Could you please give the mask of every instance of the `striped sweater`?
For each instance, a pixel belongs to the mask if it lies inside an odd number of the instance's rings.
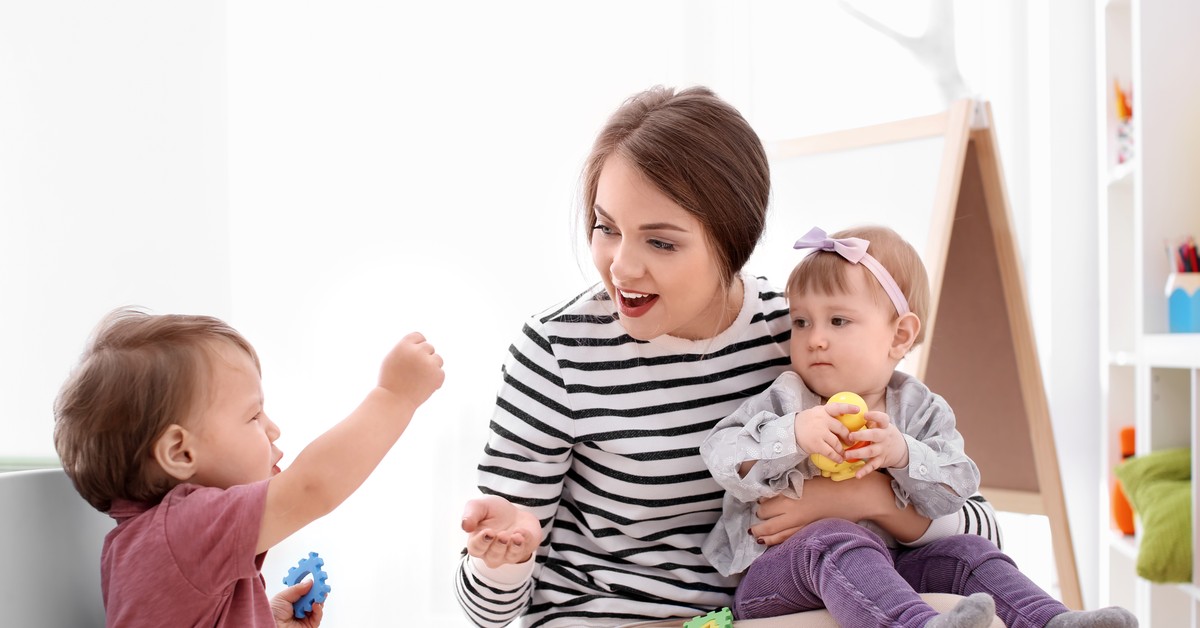
[[[701,555],[701,545],[721,513],[723,493],[698,454],[699,445],[717,422],[734,411],[743,400],[767,388],[789,365],[790,320],[786,299],[763,279],[743,274],[745,299],[738,318],[716,338],[694,341],[664,335],[646,343],[627,336],[604,289],[599,285],[529,320],[505,364],[490,435],[478,473],[481,492],[498,495],[534,513],[542,522],[543,540],[531,569],[513,565],[491,570],[476,559],[464,556],[456,577],[456,595],[468,618],[479,626],[505,626],[523,614],[525,627],[610,626],[657,618],[694,616],[731,603],[737,579],[720,575]]]

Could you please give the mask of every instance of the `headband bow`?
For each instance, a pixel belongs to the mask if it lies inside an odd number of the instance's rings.
[[[910,311],[907,301],[895,280],[881,263],[868,253],[870,241],[859,238],[829,238],[826,233],[818,227],[814,227],[794,244],[794,249],[816,249],[810,255],[819,251],[834,252],[853,264],[860,264],[867,268],[876,278],[894,305],[898,314],[902,316]]]

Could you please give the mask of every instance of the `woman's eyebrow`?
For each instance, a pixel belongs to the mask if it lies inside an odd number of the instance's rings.
[[[664,222],[659,222],[655,223],[649,223],[641,225],[638,228],[643,231],[658,230],[667,230],[683,232],[687,232],[688,230],[672,223]],[[608,213],[604,211],[602,207],[597,204],[593,208],[597,214],[606,220],[613,221],[612,217]]]

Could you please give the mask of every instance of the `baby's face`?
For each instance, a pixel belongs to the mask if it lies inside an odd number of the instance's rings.
[[[200,391],[199,410],[188,424],[194,435],[193,452],[196,457],[196,473],[189,481],[200,485],[226,488],[269,478],[280,472],[278,466],[283,453],[273,444],[280,434],[279,428],[264,414],[260,376],[251,357],[232,343],[217,342],[212,345],[211,373],[208,385]]]
[[[790,347],[792,368],[812,391],[826,398],[843,391],[857,393],[865,398],[875,397],[884,390],[897,364],[890,354],[897,327],[894,309],[876,299],[868,280],[875,280],[864,273],[852,272],[847,275],[849,290],[842,294],[823,294],[816,292],[789,295],[792,324]]]

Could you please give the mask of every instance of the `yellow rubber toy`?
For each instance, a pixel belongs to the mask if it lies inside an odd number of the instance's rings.
[[[811,454],[810,458],[821,471],[823,477],[828,477],[835,481],[840,481],[853,478],[858,469],[865,465],[865,461],[859,460],[850,460],[840,463],[836,463],[832,460],[820,454]],[[864,400],[857,394],[850,392],[839,392],[829,398],[828,402],[836,402],[856,405],[860,410],[855,414],[843,414],[837,417],[851,432],[864,428],[866,424],[865,415],[867,408]],[[852,444],[843,441],[844,451],[867,445],[866,441]]]

